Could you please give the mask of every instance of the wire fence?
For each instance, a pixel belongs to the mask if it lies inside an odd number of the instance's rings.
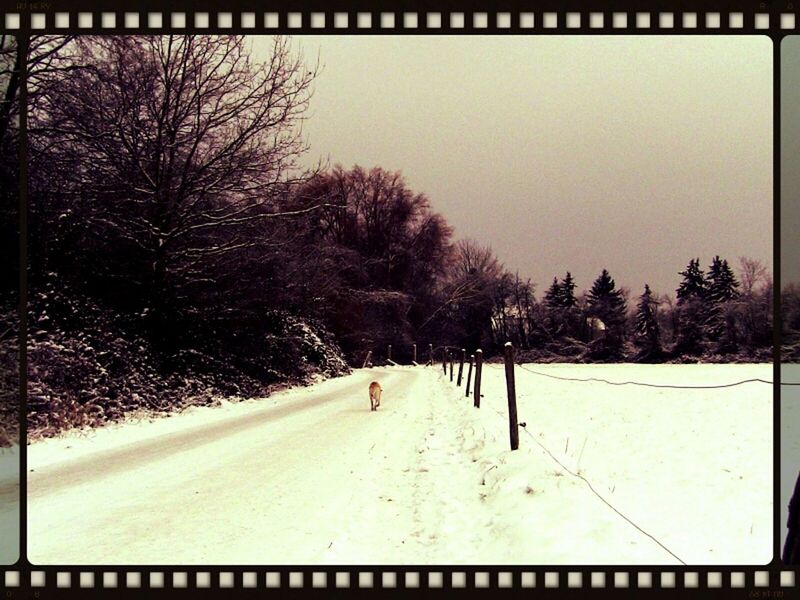
[[[600,383],[613,386],[637,386],[660,389],[703,390],[726,389],[748,384],[774,385],[773,381],[760,378],[749,378],[729,383],[708,385],[688,385],[662,384],[634,381],[614,381],[597,377],[588,377],[584,378],[560,376],[538,370],[514,361],[513,350],[507,343],[505,364],[483,363],[494,369],[505,369],[509,407],[508,416],[496,409],[492,409],[502,420],[509,420],[512,451],[518,449],[518,441],[515,435],[520,427],[536,445],[566,472],[573,477],[581,480],[596,497],[621,518],[660,547],[682,565],[687,564],[684,560],[657,538],[635,522],[605,498],[579,470],[575,471],[569,468],[528,430],[525,422],[517,422],[516,397],[514,371],[517,368],[535,375],[560,381],[584,383]],[[443,358],[443,365],[447,374],[446,361],[450,359],[451,378],[452,382],[452,355]],[[475,407],[479,407],[480,389],[476,393]],[[796,386],[800,383],[782,381],[782,385]],[[477,365],[476,378],[480,377],[481,365]],[[470,369],[473,364],[470,358]]]
[[[655,536],[648,532],[623,513],[598,492],[587,478],[583,475],[570,469],[565,465],[545,446],[528,431],[525,423],[520,423],[520,426],[527,435],[555,462],[565,471],[572,476],[583,481],[592,493],[618,515],[640,532],[649,538],[682,564],[687,566],[687,563],[660,541]],[[499,411],[493,410],[499,417],[505,421],[506,417]]]
[[[659,389],[702,390],[725,389],[748,384],[774,385],[775,382],[760,378],[751,378],[724,384],[704,385],[686,385],[662,384],[634,381],[613,381],[597,377],[588,377],[584,378],[560,376],[534,369],[524,364],[515,362],[513,358],[513,349],[506,353],[506,365],[483,363],[494,369],[505,369],[508,386],[511,442],[511,449],[515,451],[518,447],[515,435],[520,427],[532,441],[569,475],[582,481],[594,495],[615,513],[642,534],[650,539],[680,563],[687,566],[687,563],[652,534],[647,531],[622,512],[604,497],[583,474],[570,469],[561,461],[527,429],[525,422],[517,422],[516,407],[516,396],[513,373],[515,367],[538,376],[561,381],[583,383],[601,383],[613,386],[636,386]],[[427,364],[432,366],[436,361],[434,356],[441,354],[442,367],[446,378],[449,362],[450,380],[460,387],[466,354],[465,350],[445,345],[431,345],[429,347],[429,358]],[[478,349],[475,355],[469,355],[466,397],[470,395],[469,389],[473,366],[475,366],[475,407],[480,407],[480,379],[482,366]],[[453,381],[455,356],[460,351],[461,356],[458,365],[458,375],[457,382]],[[781,386],[800,386],[800,382],[779,382]],[[501,419],[506,420],[507,416],[498,410],[492,409]],[[800,542],[796,542],[794,550],[794,554],[800,554]],[[794,522],[800,522],[800,517],[794,516]],[[416,359],[416,345],[413,351]],[[800,539],[800,533],[796,537]]]
[[[516,366],[523,370],[539,376],[563,381],[578,382],[597,382],[615,386],[632,385],[654,388],[675,389],[721,389],[733,387],[750,383],[759,383],[773,385],[772,381],[766,380],[759,378],[752,378],[731,383],[714,385],[698,386],[659,384],[631,381],[623,381],[617,382],[604,379],[591,377],[587,378],[564,377],[546,373],[532,369],[523,364],[516,363]],[[487,363],[493,368],[504,368],[500,365]],[[785,385],[800,385],[788,383]]]

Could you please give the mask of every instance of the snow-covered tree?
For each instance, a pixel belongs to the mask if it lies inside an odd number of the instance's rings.
[[[561,305],[565,308],[573,308],[577,302],[574,292],[576,285],[573,277],[569,271],[568,271],[562,280],[560,288],[561,290]]]
[[[640,296],[635,319],[635,343],[641,348],[643,357],[651,356],[660,352],[661,348],[660,343],[660,330],[657,316],[658,302],[654,297],[649,287],[646,283],[644,293]]]
[[[678,306],[691,299],[704,299],[707,291],[706,280],[705,276],[702,270],[699,266],[699,258],[690,260],[689,264],[685,270],[679,273],[683,278],[676,293]]]
[[[605,268],[594,282],[588,294],[588,317],[602,320],[605,327],[605,333],[602,339],[606,352],[620,352],[625,335],[626,309],[626,303],[621,291],[617,289],[614,281],[607,270]]]
[[[600,318],[607,326],[618,326],[624,322],[626,306],[625,301],[620,291],[616,287],[615,282],[606,269],[605,268],[594,282],[588,296],[589,309],[593,316]]]
[[[143,314],[153,335],[166,341],[181,333],[180,319],[198,309],[198,297],[205,294],[213,308],[195,322],[224,314],[247,280],[241,273],[245,265],[261,262],[271,226],[267,222],[289,218],[281,204],[292,184],[306,178],[297,161],[307,148],[300,127],[309,101],[315,73],[291,49],[287,38],[277,36],[264,60],[255,60],[243,36],[223,35],[90,36],[62,49],[73,54],[72,67],[60,69],[35,89],[36,104],[30,112],[31,200],[35,238],[65,250],[45,255],[54,268],[79,270],[81,264],[88,265],[75,278],[94,281],[93,290]],[[237,293],[218,294],[222,279]]]
[[[732,270],[726,261],[715,255],[709,268],[706,278],[706,332],[710,340],[724,342],[725,349],[734,349],[736,336],[736,308],[731,304],[739,295],[739,285]]]
[[[545,305],[549,308],[556,308],[561,306],[562,298],[562,288],[558,281],[558,277],[554,277],[551,285],[545,293],[544,300]]]
[[[702,352],[702,346],[705,336],[704,328],[707,316],[706,298],[707,288],[705,275],[699,265],[699,257],[690,261],[686,269],[679,273],[683,278],[676,292],[677,304],[677,324],[676,351],[680,353],[695,354]]]
[[[706,288],[707,292],[706,296],[709,303],[718,305],[737,298],[739,294],[739,284],[727,260],[723,260],[716,256],[709,267],[708,273],[706,277]]]

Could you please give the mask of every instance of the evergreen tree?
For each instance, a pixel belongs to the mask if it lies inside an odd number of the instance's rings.
[[[706,281],[707,297],[709,302],[718,305],[737,298],[739,294],[739,284],[727,260],[722,260],[717,255],[712,261]]]
[[[571,336],[576,336],[580,328],[579,320],[580,320],[579,312],[577,308],[577,299],[574,292],[576,285],[573,277],[570,272],[567,272],[561,283],[561,299],[562,313],[561,317],[563,322],[566,335]]]
[[[676,294],[677,300],[677,336],[675,351],[680,354],[698,354],[702,352],[702,343],[705,337],[704,329],[707,319],[707,311],[706,302],[707,288],[706,277],[699,265],[699,258],[690,261],[685,271],[679,272],[683,277]]]
[[[544,301],[548,308],[556,308],[561,305],[562,289],[558,282],[557,277],[554,277],[553,282],[545,294]]]
[[[589,315],[600,319],[606,325],[606,333],[604,337],[613,345],[620,347],[624,336],[624,330],[626,307],[625,301],[620,291],[616,289],[614,280],[610,276],[607,270],[603,269],[602,273],[598,277],[593,284],[588,296],[588,303]]]
[[[736,347],[736,328],[735,309],[730,303],[739,296],[738,289],[739,285],[732,270],[727,261],[717,256],[712,260],[706,280],[706,330],[710,340],[720,342],[720,350],[731,351]]]
[[[641,296],[637,309],[635,325],[635,343],[642,349],[641,358],[647,358],[660,353],[661,349],[660,344],[660,331],[656,313],[657,309],[657,302],[653,297],[649,285],[645,284],[644,292]]]
[[[683,276],[683,280],[677,290],[677,304],[680,306],[691,298],[704,299],[707,292],[705,275],[699,265],[699,258],[691,260],[685,271],[678,273]]]
[[[576,305],[577,301],[574,294],[575,286],[574,279],[570,272],[567,272],[565,277],[562,281],[561,286],[561,306],[568,309],[572,308]]]

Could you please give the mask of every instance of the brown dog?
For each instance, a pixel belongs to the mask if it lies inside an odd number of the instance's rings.
[[[371,411],[376,411],[378,406],[380,406],[380,401],[382,389],[380,385],[377,381],[372,381],[369,387],[369,393],[370,399]]]

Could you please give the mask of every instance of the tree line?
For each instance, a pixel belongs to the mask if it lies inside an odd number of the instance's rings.
[[[304,63],[286,37],[275,37],[266,56],[254,57],[246,37],[201,36],[33,36],[25,49],[4,44],[8,64],[28,64],[30,323],[35,362],[56,362],[68,354],[65,340],[100,334],[100,326],[118,331],[99,354],[113,354],[117,338],[151,356],[158,373],[228,369],[264,385],[316,370],[360,364],[367,349],[381,357],[391,343],[402,360],[413,343],[478,348],[490,353],[509,339],[536,358],[655,361],[713,353],[753,355],[771,344],[771,280],[762,264],[742,258],[738,280],[727,261],[716,257],[704,274],[697,259],[690,262],[674,302],[667,296],[657,297],[647,286],[636,301],[604,269],[587,292],[578,296],[571,273],[555,280],[539,301],[532,282],[508,271],[490,249],[473,240],[454,240],[452,228],[424,194],[410,190],[400,173],[382,168],[304,167],[308,146],[301,130],[312,99],[317,66]],[[14,230],[13,169],[8,168],[16,138],[19,84],[10,68],[0,124],[6,186],[2,216],[4,230]],[[49,388],[69,385],[64,374],[50,378]],[[15,287],[15,274],[5,273],[4,294]],[[89,383],[72,384],[79,400]]]
[[[556,276],[540,303],[536,301],[530,281],[520,281],[519,276],[506,273],[498,288],[497,309],[492,321],[493,344],[498,345],[508,338],[535,358],[550,359],[575,358],[581,360],[630,360],[640,362],[660,362],[670,360],[694,360],[718,357],[726,360],[747,359],[769,360],[772,346],[772,280],[766,268],[758,260],[740,257],[738,278],[726,259],[715,256],[705,273],[698,258],[692,259],[680,274],[682,278],[674,298],[670,294],[656,295],[646,283],[640,295],[632,299],[628,288],[619,288],[607,270],[603,269],[587,291],[579,296],[575,295],[576,283],[569,271],[560,281]]]

